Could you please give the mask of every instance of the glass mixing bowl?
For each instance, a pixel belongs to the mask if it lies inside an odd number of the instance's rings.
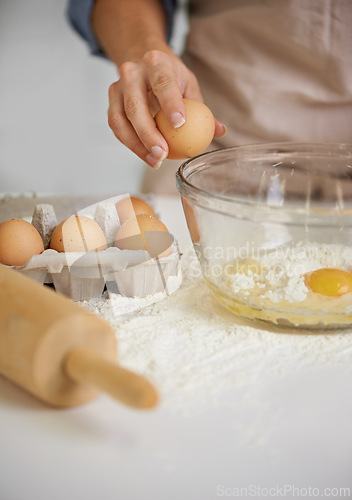
[[[180,193],[188,226],[204,277],[218,301],[240,316],[282,326],[329,329],[352,326],[352,144],[275,143],[241,146],[209,152],[190,159],[181,165],[176,176],[177,187]]]

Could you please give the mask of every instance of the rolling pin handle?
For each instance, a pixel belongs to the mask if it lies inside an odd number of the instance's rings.
[[[125,404],[134,408],[144,409],[151,408],[157,405],[158,401],[158,396],[156,391],[152,385],[147,379],[105,359],[93,350],[85,347],[80,347],[75,349],[67,356],[64,366],[66,373],[74,380],[79,383],[92,385],[103,392],[107,393],[115,399]]]

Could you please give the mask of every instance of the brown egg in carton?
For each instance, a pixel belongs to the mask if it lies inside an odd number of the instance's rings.
[[[121,295],[131,297],[145,297],[160,292],[171,293],[178,288],[182,280],[180,266],[180,256],[177,241],[171,233],[171,254],[160,258],[152,258],[146,250],[138,250],[120,249],[114,246],[115,237],[121,225],[117,213],[115,203],[120,197],[116,197],[91,206],[78,212],[77,215],[84,215],[95,220],[103,231],[108,244],[107,249],[100,251],[76,252],[59,252],[49,248],[51,237],[58,224],[54,209],[51,205],[37,205],[34,210],[32,223],[42,237],[45,249],[41,254],[32,256],[24,265],[15,269],[43,284],[52,284],[58,292],[62,293],[77,301],[101,297],[106,286],[110,293],[112,289]]]

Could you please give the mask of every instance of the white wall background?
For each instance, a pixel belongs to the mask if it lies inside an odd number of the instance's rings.
[[[0,193],[9,192],[66,193],[76,194],[136,192],[146,166],[131,152],[116,140],[107,124],[108,86],[118,78],[115,68],[109,61],[90,55],[87,46],[70,27],[65,17],[66,0],[0,0]]]

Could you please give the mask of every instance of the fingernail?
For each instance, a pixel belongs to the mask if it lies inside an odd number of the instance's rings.
[[[227,132],[227,128],[226,126],[222,124],[223,130],[223,131],[219,137],[221,137],[225,136]]]
[[[153,146],[151,149],[152,156],[157,159],[157,160],[162,161],[166,158],[167,154],[167,153],[164,149],[159,146]]]
[[[181,113],[177,112],[176,112],[171,115],[171,123],[173,124],[174,128],[178,128],[182,126],[185,122],[185,118],[184,117]]]
[[[167,152],[159,146],[153,146],[151,149],[151,153],[146,156],[146,160],[148,164],[154,168],[159,168],[167,156]]]

